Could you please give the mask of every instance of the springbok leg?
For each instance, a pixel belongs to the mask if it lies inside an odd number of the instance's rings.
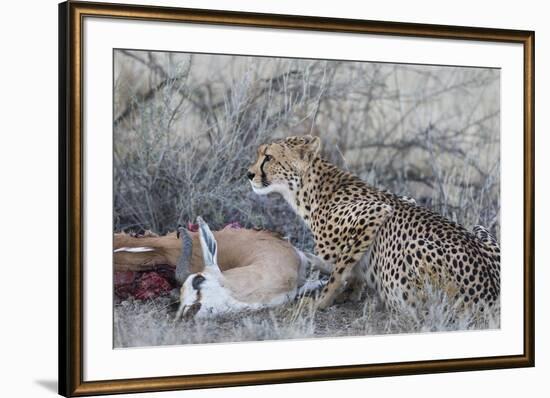
[[[306,295],[310,293],[318,290],[325,286],[328,282],[325,280],[318,280],[314,281],[308,280],[301,286],[298,289],[297,295],[300,296]]]

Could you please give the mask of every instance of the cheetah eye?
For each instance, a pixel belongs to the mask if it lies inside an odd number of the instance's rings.
[[[266,153],[265,157],[265,161],[271,161],[273,159],[271,155],[267,155]]]

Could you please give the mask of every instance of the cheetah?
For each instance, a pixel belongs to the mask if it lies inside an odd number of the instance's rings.
[[[316,255],[333,266],[328,282],[317,298],[316,304],[321,310],[329,307],[346,286],[352,289],[352,299],[359,300],[366,285],[374,289],[384,305],[395,310],[421,306],[422,282],[427,279],[441,287],[452,297],[462,300],[463,305],[483,309],[497,304],[500,296],[500,249],[497,241],[484,227],[476,226],[471,233],[460,225],[409,200],[397,196],[388,191],[376,189],[349,172],[344,171],[320,157],[320,141],[318,137],[298,136],[278,140],[258,146],[256,162],[248,169],[247,176],[255,194],[265,195],[273,192],[280,193],[313,233]]]

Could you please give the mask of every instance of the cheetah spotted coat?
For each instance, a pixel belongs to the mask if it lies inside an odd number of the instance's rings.
[[[321,293],[318,304],[322,309],[329,306],[346,285],[353,289],[352,298],[359,299],[366,283],[376,290],[383,302],[391,308],[399,310],[406,306],[416,307],[421,304],[423,291],[426,281],[443,289],[451,297],[460,298],[465,305],[483,309],[496,303],[500,295],[500,249],[497,241],[483,227],[475,226],[472,232],[440,215],[386,191],[375,189],[357,177],[325,161],[318,156],[319,138],[306,136],[289,138],[260,146],[256,161],[247,174],[254,191],[260,194],[279,192],[303,219],[314,235],[317,256],[335,265],[329,281]]]

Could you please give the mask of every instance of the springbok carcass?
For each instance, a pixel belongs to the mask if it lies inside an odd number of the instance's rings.
[[[251,284],[241,291],[248,289],[248,300],[243,300],[248,304],[258,307],[280,303],[290,300],[299,294],[321,286],[322,282],[306,282],[306,274],[309,267],[324,274],[330,273],[331,267],[313,255],[302,252],[273,232],[240,228],[232,224],[218,231],[209,232],[217,248],[216,258],[217,270],[226,281],[216,289],[211,289],[202,297],[211,296],[219,301],[228,295],[226,286],[235,285],[240,279],[233,276],[239,274],[238,269],[243,269],[255,277]],[[160,237],[150,233],[139,237],[121,233],[114,234],[114,247],[115,292],[130,289],[132,295],[138,298],[152,298],[160,292],[165,294],[174,288],[178,288],[198,275],[213,281],[215,277],[210,277],[211,270],[205,270],[206,259],[201,244],[200,232],[181,227],[177,231]],[[204,302],[204,310],[200,314],[225,312],[231,307]],[[201,220],[202,230],[207,225]],[[277,300],[271,299],[274,295],[279,295]],[[194,286],[190,281],[190,286],[189,293]],[[116,294],[124,298],[124,294]]]
[[[318,289],[324,285],[322,280],[308,281],[305,278],[306,267],[314,257],[308,258],[285,241],[273,240],[263,249],[258,250],[252,241],[239,248],[239,252],[254,256],[254,260],[248,264],[224,270],[221,265],[217,238],[202,218],[198,216],[199,237],[204,265],[204,270],[188,275],[180,290],[180,303],[176,318],[205,317],[219,315],[246,310],[255,310],[277,306],[290,302],[298,296]],[[288,257],[272,254],[288,252]],[[183,235],[189,234],[185,229]]]

